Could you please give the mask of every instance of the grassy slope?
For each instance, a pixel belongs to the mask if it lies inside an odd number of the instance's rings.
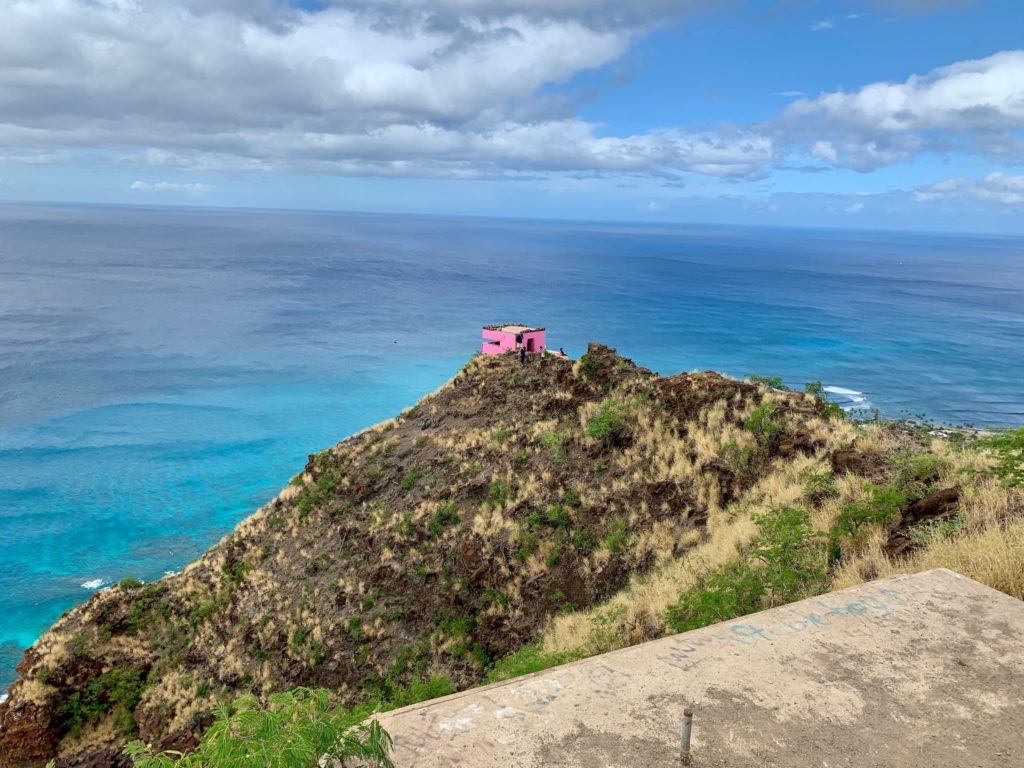
[[[262,695],[296,685],[327,687],[345,704],[378,700],[398,703],[666,634],[666,609],[725,563],[743,560],[759,533],[753,516],[782,506],[805,509],[817,530],[827,530],[847,506],[870,495],[868,484],[907,486],[907,503],[955,487],[957,508],[936,508],[958,522],[906,535],[908,526],[867,526],[841,543],[842,553],[810,588],[840,587],[897,569],[947,565],[1021,597],[1021,497],[987,476],[988,457],[906,432],[827,421],[815,399],[704,373],[661,379],[598,346],[582,361],[533,360],[524,368],[508,358],[476,358],[442,389],[402,415],[317,455],[279,496],[177,577],[109,590],[64,617],[27,653],[9,703],[0,706],[0,753],[31,761],[59,753],[111,760],[131,732],[163,745],[188,745],[201,730],[213,704],[250,690]],[[910,542],[910,561],[885,554],[891,538]],[[842,469],[832,460],[837,451],[847,458]]]

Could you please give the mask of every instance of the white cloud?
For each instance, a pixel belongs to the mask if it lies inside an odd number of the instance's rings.
[[[1024,206],[1024,175],[1011,175],[995,171],[981,178],[955,177],[914,189],[913,198],[919,202],[931,202],[966,198],[1006,206]]]
[[[150,183],[137,180],[130,185],[130,189],[134,191],[161,192],[184,192],[196,196],[202,195],[213,189],[213,187],[204,183],[184,183],[163,181]]]
[[[1024,146],[1020,133],[1024,130],[1024,50],[1002,52],[983,59],[959,62],[922,75],[914,75],[901,83],[882,82],[870,84],[852,92],[838,91],[793,102],[773,124],[776,136],[812,142],[821,158],[827,143],[830,163],[868,171],[883,165],[908,161],[923,151],[967,151],[995,159],[1019,162]]]
[[[14,154],[0,154],[0,164],[37,165],[46,165],[64,163],[68,162],[71,158],[71,154],[66,151],[37,151],[32,150]]]
[[[522,172],[578,170],[637,173],[684,170],[730,177],[757,176],[774,155],[769,138],[665,130],[628,136],[600,136],[601,127],[572,118],[573,105],[562,97],[538,96],[542,87],[617,60],[653,20],[706,3],[653,0],[628,5],[595,0],[446,0],[438,4],[409,0],[364,0],[306,13],[265,1],[15,0],[5,11],[5,45],[0,51],[0,145],[90,148],[122,147],[121,160],[200,170],[293,169],[334,173],[474,177]]]
[[[810,148],[809,153],[813,158],[822,160],[836,166],[839,163],[838,152],[834,145],[829,141],[818,140],[813,143]]]
[[[616,136],[610,127],[578,119],[573,98],[548,87],[612,63],[660,22],[715,3],[708,0],[355,0],[323,2],[324,10],[306,13],[276,0],[6,0],[0,58],[0,162],[72,161],[71,151],[100,149],[126,167],[147,167],[154,173],[276,171],[437,178],[520,178],[555,173],[638,174],[677,178],[681,172],[731,179],[758,179],[783,158],[865,170],[907,161],[923,151],[971,151],[991,157],[1020,158],[1024,115],[1024,51],[1008,52],[973,62],[961,62],[900,83],[879,83],[795,101],[776,119],[757,126],[669,127]],[[784,91],[786,98],[803,97],[800,91]]]
[[[834,28],[835,26],[834,22],[827,20],[819,20],[812,23],[811,27],[811,31],[817,32],[818,31],[822,31]]]

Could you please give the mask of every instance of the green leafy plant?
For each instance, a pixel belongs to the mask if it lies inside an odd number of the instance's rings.
[[[929,451],[918,453],[907,451],[902,451],[890,456],[889,463],[893,470],[892,475],[893,485],[900,489],[910,498],[920,498],[926,491],[928,486],[940,477],[945,465],[944,459],[940,456]]]
[[[510,655],[498,660],[488,672],[483,684],[497,682],[543,670],[578,659],[584,655],[582,651],[576,651],[560,653],[545,653],[539,645],[528,645]]]
[[[779,418],[777,408],[773,404],[763,403],[754,409],[744,424],[745,428],[754,434],[758,442],[765,446],[774,445],[785,431],[785,426]]]
[[[123,667],[115,667],[89,681],[81,690],[73,693],[58,706],[57,713],[59,720],[72,736],[79,734],[84,726],[104,714],[113,711],[115,724],[121,732],[129,735],[135,732],[134,710],[140,700],[146,685],[140,670]]]
[[[400,487],[403,492],[409,492],[419,481],[425,474],[423,470],[419,468],[412,468],[404,474],[400,482]]]
[[[616,554],[621,553],[625,547],[628,540],[629,534],[628,528],[625,519],[621,517],[613,517],[606,525],[604,536],[604,543],[611,552]]]
[[[666,612],[666,625],[677,631],[686,631],[751,613],[763,608],[783,604],[821,591],[826,576],[824,550],[821,536],[813,531],[808,513],[799,508],[780,508],[752,517],[758,528],[758,533],[745,556],[740,560],[712,570],[703,576],[697,586],[681,594],[677,602],[669,606]]]
[[[194,751],[186,755],[176,751],[155,752],[141,741],[131,742],[123,752],[133,760],[135,768],[307,768],[335,761],[342,766],[359,765],[394,768],[388,754],[391,748],[390,736],[375,719],[364,723],[369,712],[365,710],[332,709],[329,690],[297,688],[291,691],[272,695],[264,706],[255,696],[243,696],[231,704],[222,704],[215,709],[213,722]]]
[[[763,376],[751,373],[746,377],[750,382],[763,384],[771,388],[782,390],[788,390],[788,387],[785,386],[781,377],[775,376]]]
[[[515,498],[515,491],[511,485],[503,481],[496,481],[490,486],[486,502],[489,506],[502,506],[509,500]]]
[[[843,538],[851,538],[856,540],[865,526],[876,525],[887,525],[897,517],[908,499],[906,493],[894,486],[877,486],[867,483],[868,499],[847,503],[843,510],[834,520],[828,534],[829,564],[833,565],[841,560],[843,555],[842,542]]]
[[[566,528],[570,526],[572,521],[568,510],[561,504],[556,504],[548,507],[545,513],[545,523],[556,528]]]
[[[833,497],[839,493],[838,487],[834,480],[832,472],[824,472],[822,473],[815,473],[808,476],[804,485],[804,497],[813,503],[817,503],[826,498]]]
[[[435,537],[440,537],[446,528],[459,522],[458,507],[454,504],[449,503],[441,506],[436,510],[430,518],[427,524],[428,531]]]
[[[820,536],[814,532],[809,515],[804,509],[785,507],[752,518],[758,527],[759,533],[750,550],[750,557],[761,562],[758,575],[765,587],[770,607],[794,601],[806,595],[819,592],[825,577],[825,563]]]
[[[529,530],[525,530],[520,533],[519,540],[519,545],[516,551],[515,558],[521,562],[525,562],[539,547],[539,538]]]
[[[982,440],[981,445],[988,448],[992,453],[996,461],[993,471],[1007,487],[1024,487],[1024,427],[1013,430],[1009,430],[1001,434]]]
[[[720,447],[720,455],[726,462],[735,476],[740,479],[750,479],[754,471],[756,455],[754,446],[742,446],[735,440],[729,440]]]
[[[624,406],[613,399],[606,399],[600,405],[597,412],[586,424],[585,433],[588,437],[598,439],[607,445],[616,443],[625,435],[627,428],[624,416]]]
[[[549,452],[553,461],[557,463],[563,461],[566,456],[566,452],[563,435],[555,430],[541,435],[540,441]]]
[[[584,528],[575,532],[572,537],[572,543],[574,547],[582,552],[592,552],[598,544],[593,534],[590,530]]]
[[[592,355],[588,353],[583,355],[579,358],[580,366],[580,370],[584,378],[593,378],[598,372],[600,368],[600,360]]]
[[[677,602],[669,606],[666,612],[666,625],[678,632],[683,632],[734,618],[758,610],[765,592],[765,585],[745,561],[733,563],[706,574],[698,585],[682,594]]]
[[[939,539],[952,538],[967,528],[968,524],[965,513],[961,509],[952,518],[931,520],[920,523],[909,530],[908,534],[915,543],[925,545],[934,540]]]
[[[893,521],[907,502],[907,494],[895,486],[877,486],[867,483],[868,498],[848,503],[834,521],[830,532],[830,536],[854,536],[861,530],[862,526],[872,524],[885,525]]]
[[[818,380],[805,383],[805,392],[811,395],[817,399],[822,400],[825,398],[825,391],[822,382]]]

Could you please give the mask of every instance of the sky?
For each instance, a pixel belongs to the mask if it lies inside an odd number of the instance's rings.
[[[913,229],[1024,234],[1024,0],[300,0],[3,0],[0,40],[0,201],[20,201],[311,209],[627,221]]]

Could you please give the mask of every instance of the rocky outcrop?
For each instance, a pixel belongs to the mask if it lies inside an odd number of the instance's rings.
[[[55,756],[59,766],[115,765],[125,740],[138,736],[164,748],[193,746],[215,704],[250,690],[260,695],[298,685],[330,688],[346,703],[390,695],[412,682],[441,674],[459,688],[479,682],[492,662],[529,643],[554,614],[601,603],[637,574],[701,541],[711,499],[726,500],[757,481],[760,469],[778,456],[821,450],[808,426],[819,414],[812,400],[796,393],[770,393],[783,435],[759,447],[755,460],[711,456],[690,434],[699,428],[706,442],[743,434],[745,420],[769,390],[709,373],[661,378],[596,343],[580,361],[530,357],[524,366],[512,356],[475,358],[447,385],[398,417],[315,455],[282,493],[180,574],[146,585],[131,582],[100,593],[59,620],[25,655],[8,701],[0,706],[0,768],[36,768]]]

